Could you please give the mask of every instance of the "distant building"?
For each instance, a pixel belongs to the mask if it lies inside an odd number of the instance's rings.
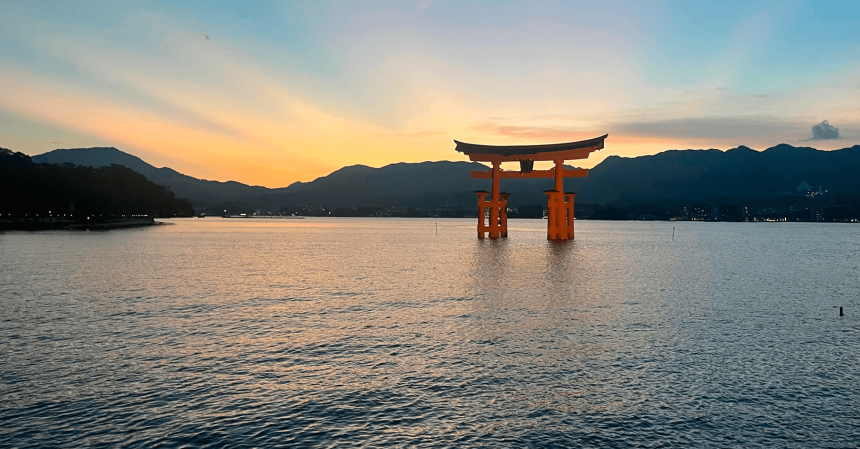
[[[719,221],[738,222],[748,221],[750,216],[748,208],[746,206],[734,205],[719,205]]]
[[[684,206],[684,219],[688,221],[707,221],[711,220],[712,216],[712,207],[709,205],[695,205],[691,206]]]

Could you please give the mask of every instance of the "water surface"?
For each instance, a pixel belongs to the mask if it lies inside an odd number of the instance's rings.
[[[170,220],[171,225],[109,232],[0,232],[0,447],[154,446],[449,447],[630,447],[857,447],[860,437],[860,226],[835,224],[764,224],[578,221],[576,242],[546,242],[544,220],[511,220],[508,240],[477,240],[472,220],[358,219],[253,220],[208,218]]]

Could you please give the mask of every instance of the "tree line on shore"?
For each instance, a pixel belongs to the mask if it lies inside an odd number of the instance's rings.
[[[860,198],[853,196],[845,196],[826,198],[814,198],[781,196],[754,198],[744,200],[732,199],[722,201],[718,198],[709,203],[684,203],[680,202],[604,204],[576,202],[575,215],[577,219],[610,220],[683,220],[706,221],[797,221],[860,222]],[[368,217],[439,218],[477,218],[477,206],[434,207],[430,206],[391,207],[369,206],[347,207],[341,206],[333,207],[322,204],[312,204],[285,206],[276,211],[254,209],[251,205],[235,202],[222,204],[205,215],[269,215],[317,217]],[[520,218],[539,219],[544,217],[547,204],[530,204],[508,208],[508,218]]]
[[[144,176],[126,167],[114,165],[97,168],[70,165],[34,164],[30,157],[22,153],[0,148],[0,188],[4,194],[0,196],[0,221],[23,220],[102,221],[112,219],[193,216],[195,211],[189,201],[175,197],[171,191],[150,181]]]

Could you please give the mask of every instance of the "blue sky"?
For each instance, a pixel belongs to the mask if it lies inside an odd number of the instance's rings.
[[[592,166],[609,155],[633,156],[677,148],[729,148],[744,144],[760,150],[782,142],[831,150],[860,144],[860,2],[609,2],[505,1],[482,2],[424,1],[302,2],[0,2],[0,146],[31,154],[69,147],[115,146],[159,166],[166,165],[194,176],[272,186],[313,179],[348,164],[383,165],[399,161],[459,160],[451,139],[493,144],[549,143],[611,134],[605,149],[580,165]],[[839,129],[839,139],[814,140],[810,129],[824,120]]]

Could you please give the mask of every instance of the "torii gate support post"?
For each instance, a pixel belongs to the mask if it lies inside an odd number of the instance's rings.
[[[543,192],[547,195],[547,239],[553,240],[558,238],[558,220],[557,222],[558,209],[556,206],[557,199],[556,198],[558,192],[554,190],[547,190]]]
[[[568,234],[567,227],[567,209],[565,206],[565,199],[563,193],[563,160],[555,160],[555,184],[554,189],[555,191],[553,205],[555,209],[556,238],[561,239],[566,239]]]
[[[576,193],[571,192],[567,192],[563,194],[555,190],[546,190],[545,193],[548,197],[547,218],[547,238],[551,240],[561,239],[562,240],[574,238],[574,200]]]
[[[511,193],[504,192],[500,192],[500,218],[499,222],[500,230],[500,237],[506,238],[508,237],[507,226],[507,212],[508,198]]]
[[[574,200],[577,193],[571,192],[567,192],[563,195],[565,196],[567,213],[567,230],[568,228],[567,237],[569,239],[574,239]]]
[[[485,233],[487,232],[486,219],[486,208],[488,203],[485,198],[488,192],[483,190],[479,190],[474,192],[477,196],[478,208],[478,225],[477,230],[479,239],[485,238]]]
[[[504,192],[499,192],[499,197],[498,206],[495,206],[493,200],[487,200],[486,196],[489,192],[483,190],[479,190],[474,192],[477,196],[478,210],[478,238],[483,239],[488,234],[493,238],[492,229],[495,224],[499,237],[507,238],[507,206],[510,193]],[[490,219],[488,224],[486,216],[488,207]],[[497,219],[493,220],[493,210],[495,210]]]
[[[573,238],[573,194],[567,193],[563,193],[563,177],[564,171],[563,164],[564,160],[555,160],[554,178],[555,182],[554,189],[545,191],[547,198],[547,238],[551,240],[561,239],[561,240]]]
[[[489,238],[498,238],[500,235],[500,228],[499,224],[500,214],[500,200],[499,196],[500,190],[500,162],[494,160],[492,171],[492,186],[490,203],[490,211]]]

